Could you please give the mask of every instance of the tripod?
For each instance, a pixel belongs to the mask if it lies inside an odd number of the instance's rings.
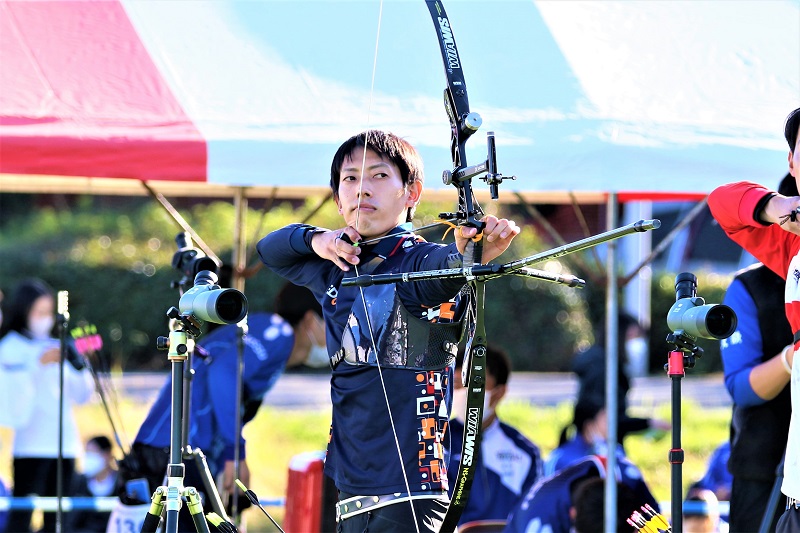
[[[178,324],[171,330],[168,338],[159,337],[157,345],[159,349],[169,349],[168,358],[171,363],[171,414],[170,457],[166,473],[167,482],[165,486],[158,487],[152,495],[150,508],[141,529],[142,533],[155,533],[161,521],[162,515],[166,509],[166,519],[165,532],[170,533],[178,532],[178,520],[184,497],[194,525],[198,533],[210,533],[209,527],[203,512],[203,505],[199,493],[195,487],[184,486],[185,469],[184,458],[189,458],[198,461],[198,469],[215,512],[228,524],[228,520],[218,493],[212,479],[202,451],[186,446],[184,451],[184,436],[187,431],[183,418],[185,403],[184,387],[190,390],[190,385],[184,385],[184,371],[186,362],[190,355],[189,342],[200,335],[200,325],[191,313],[182,314],[173,306],[166,314]]]
[[[671,511],[672,531],[676,533],[682,533],[682,510],[682,465],[684,461],[684,451],[681,447],[681,380],[685,374],[685,369],[694,367],[696,359],[702,355],[702,348],[698,347],[690,336],[684,333],[670,333],[667,337],[666,341],[676,347],[668,353],[668,362],[665,368],[672,381],[671,400],[672,440],[671,448],[669,452],[669,461],[671,465]]]

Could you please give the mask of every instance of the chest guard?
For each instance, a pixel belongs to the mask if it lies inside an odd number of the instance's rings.
[[[334,369],[338,364],[363,365],[428,370],[441,369],[447,366],[454,360],[462,330],[462,320],[443,322],[441,309],[428,311],[430,316],[439,312],[436,322],[415,317],[400,300],[395,284],[368,286],[355,299],[343,333],[342,345],[333,362]],[[440,306],[448,309],[456,306],[449,302]]]

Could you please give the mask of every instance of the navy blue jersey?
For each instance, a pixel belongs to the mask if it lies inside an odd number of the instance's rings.
[[[475,521],[492,520],[504,521],[513,508],[533,484],[542,474],[542,460],[539,448],[514,428],[496,419],[482,432],[480,451],[477,457],[474,477],[469,498],[460,520],[460,525]],[[450,432],[451,447],[450,467],[454,476],[460,460],[464,424],[461,420],[453,419],[450,423]]]
[[[191,360],[195,373],[192,381],[191,414],[187,444],[202,449],[207,458],[212,474],[218,472],[226,460],[233,460],[236,442],[240,447],[240,457],[245,458],[244,439],[235,435],[236,416],[242,411],[236,407],[237,341],[237,326],[227,325],[216,329],[200,340],[200,348]],[[243,402],[260,401],[282,373],[294,345],[294,334],[290,325],[280,316],[269,313],[253,313],[248,316],[248,333],[244,338]],[[157,447],[170,447],[171,384],[172,380],[170,374],[138,432],[135,442]]]
[[[599,456],[591,455],[586,457],[551,476],[543,478],[532,486],[528,492],[511,513],[504,531],[508,533],[571,533],[570,509],[573,505],[572,492],[579,481],[591,477],[606,477],[606,467],[605,460]],[[618,459],[616,476],[617,480],[630,488],[640,505],[648,504],[658,511],[658,504],[644,481],[638,468],[625,459]],[[622,530],[626,525],[620,525]]]
[[[549,476],[589,455],[606,455],[608,451],[608,447],[606,442],[590,443],[586,442],[582,436],[578,434],[552,451],[545,464],[544,469],[545,475]],[[617,458],[624,458],[625,454],[622,446],[618,444],[616,447]]]
[[[306,233],[314,230],[308,226],[295,224],[273,232],[259,242],[257,251],[266,266],[293,283],[308,287],[322,305],[326,328],[328,353],[332,356],[343,350],[343,336],[346,331],[360,360],[353,365],[344,360],[332,369],[331,390],[333,417],[325,469],[340,490],[351,494],[374,495],[407,491],[400,463],[401,456],[411,492],[446,490],[447,486],[446,432],[449,416],[452,364],[430,369],[401,367],[383,363],[394,356],[390,353],[380,353],[381,366],[374,364],[374,354],[361,354],[365,347],[358,343],[367,342],[392,350],[407,339],[386,339],[387,324],[374,323],[368,332],[360,325],[353,326],[352,317],[364,313],[360,287],[341,287],[342,279],[370,270],[374,273],[407,272],[460,267],[461,257],[454,245],[445,246],[426,242],[415,236],[398,236],[385,239],[376,245],[362,247],[359,267],[345,273],[330,261],[319,258],[309,247]],[[364,291],[370,316],[382,321],[390,316],[389,307],[395,295],[416,321],[440,320],[441,305],[457,297],[464,280],[432,280],[370,287]],[[388,287],[391,298],[375,300],[370,294],[386,295],[387,290],[379,287]],[[390,406],[398,443],[390,421],[386,397]],[[368,265],[380,263],[373,271]],[[392,233],[404,231],[398,227]]]

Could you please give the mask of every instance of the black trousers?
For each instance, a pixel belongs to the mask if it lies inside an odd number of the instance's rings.
[[[45,458],[13,458],[13,497],[24,497],[32,495],[45,496],[57,496],[57,459]],[[6,531],[10,533],[26,533],[31,531],[31,522],[32,510],[15,510],[10,513]],[[75,463],[74,459],[63,459],[63,495],[68,496],[72,486]],[[50,533],[56,531],[56,512],[44,512],[43,528],[39,531]],[[64,521],[68,520],[65,514]]]
[[[774,481],[751,480],[734,477],[732,485],[729,519],[729,533],[750,533],[758,531],[768,504]],[[777,523],[786,506],[786,498],[781,496],[778,500],[774,509],[773,520],[769,531],[775,531]]]
[[[776,531],[779,533],[800,533],[800,509],[793,508],[785,511],[780,517]],[[785,505],[786,498],[781,498]]]

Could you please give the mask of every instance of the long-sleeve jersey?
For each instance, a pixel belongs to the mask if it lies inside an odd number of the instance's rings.
[[[192,379],[189,433],[187,443],[202,450],[206,457],[212,474],[218,473],[226,461],[233,460],[236,444],[240,446],[240,457],[245,458],[245,442],[241,435],[236,435],[236,418],[245,408],[236,406],[236,387],[238,358],[236,325],[227,325],[218,328],[200,340],[200,348],[192,358],[194,374]],[[248,333],[244,338],[243,404],[259,403],[282,373],[294,345],[294,334],[290,325],[278,315],[269,313],[253,313],[248,316]],[[161,448],[170,446],[171,376],[169,376],[138,432],[135,442]]]
[[[444,318],[440,313],[441,306],[457,296],[464,280],[432,280],[423,282],[401,283],[387,286],[413,318],[392,329],[401,341],[372,338],[370,331],[358,331],[362,341],[367,338],[367,346],[360,344],[354,347],[359,361],[341,360],[332,370],[331,393],[333,408],[331,434],[325,468],[340,491],[356,495],[378,495],[407,491],[400,463],[401,454],[411,493],[447,490],[447,444],[444,439],[449,418],[452,364],[426,369],[415,368],[412,363],[397,366],[386,362],[395,352],[376,354],[382,362],[380,367],[371,362],[372,343],[401,353],[413,344],[413,329],[423,323]],[[291,282],[309,288],[322,306],[326,327],[328,353],[333,356],[343,350],[343,334],[354,334],[353,317],[368,306],[370,317],[385,316],[383,307],[392,301],[371,298],[368,290],[363,290],[365,305],[360,287],[342,287],[342,280],[366,271],[374,261],[381,264],[371,273],[410,272],[459,267],[461,258],[454,245],[445,246],[426,242],[414,236],[397,235],[362,249],[359,267],[345,273],[330,261],[319,257],[311,250],[309,233],[317,228],[294,224],[271,233],[258,243],[258,252],[266,266]],[[387,324],[372,323],[371,330]],[[389,403],[393,424],[386,410]],[[399,226],[392,233],[402,233]]]
[[[785,303],[786,315],[795,336],[795,350],[800,349],[800,345],[797,341],[800,330],[800,248],[800,236],[784,230],[780,225],[763,223],[756,219],[757,211],[763,207],[773,192],[759,185],[748,182],[740,182],[720,186],[709,195],[709,206],[713,215],[727,235],[774,272],[785,278]],[[781,491],[789,497],[800,499],[800,364],[793,364],[791,381],[792,412],[784,466],[784,479]]]
[[[755,304],[752,297],[747,291],[741,281],[734,279],[727,289],[723,302],[734,310],[737,317],[737,328],[732,336],[720,341],[720,345],[725,374],[725,385],[735,404],[746,407],[762,404],[766,401],[759,397],[754,391],[750,383],[750,374],[753,368],[763,362],[762,340],[756,312],[750,310],[755,309]]]

